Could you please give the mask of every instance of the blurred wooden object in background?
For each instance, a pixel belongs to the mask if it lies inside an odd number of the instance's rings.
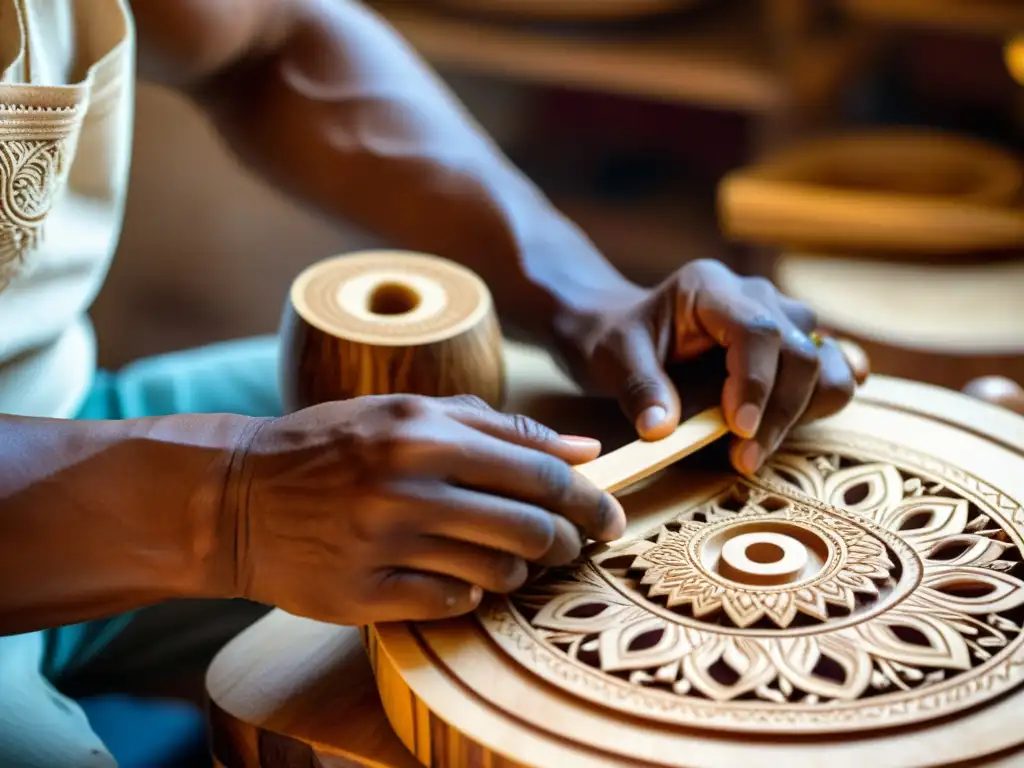
[[[1024,387],[1010,379],[998,376],[986,376],[971,381],[963,389],[964,393],[989,403],[1011,410],[1024,416]]]
[[[981,251],[1024,249],[1024,210],[1019,206],[1024,180],[1019,159],[1001,148],[969,137],[933,130],[892,128],[842,133],[835,136],[797,144],[729,174],[720,184],[720,219],[726,235],[791,249],[879,255],[883,258],[925,257],[935,261]]]
[[[781,256],[776,264],[776,281],[783,292],[807,303],[817,314],[822,326],[861,345],[870,359],[872,372],[926,382],[958,390],[977,377],[997,375],[1024,382],[1024,304],[1021,300],[1021,288],[1024,284],[1024,260],[945,265],[793,254]]]
[[[426,4],[506,19],[580,21],[618,21],[670,12],[691,6],[704,0],[427,0]]]

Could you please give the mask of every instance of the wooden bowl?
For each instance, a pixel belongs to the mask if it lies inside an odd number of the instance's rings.
[[[1024,210],[1017,207],[1024,181],[1019,161],[1007,152],[979,141],[939,132],[892,128],[883,132],[856,134],[809,142],[784,150],[755,167],[740,169],[725,178],[719,188],[719,205],[722,228],[731,237],[798,250],[856,252],[950,254],[1024,247]]]
[[[998,375],[1024,382],[1024,304],[1021,300],[1021,287],[1024,283],[1024,261],[971,264],[915,264],[788,253],[775,262],[775,281],[783,293],[804,302],[816,312],[821,325],[861,346],[870,360],[872,372],[927,382],[958,390],[979,376]]]
[[[323,402],[367,395],[410,393],[430,396],[475,395],[497,408],[502,403],[504,370],[501,352],[501,333],[488,288],[476,274],[453,262],[425,254],[390,251],[369,251],[335,257],[310,266],[294,280],[283,314],[280,333],[282,347],[280,377],[285,407],[292,410]]]

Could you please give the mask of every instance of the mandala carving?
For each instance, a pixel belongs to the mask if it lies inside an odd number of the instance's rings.
[[[791,446],[756,477],[740,479],[711,498],[695,500],[643,536],[594,551],[579,565],[554,571],[512,598],[491,600],[478,615],[485,629],[516,661],[576,696],[631,714],[689,725],[732,730],[806,732],[871,729],[941,717],[999,695],[1024,680],[1024,572],[1019,504],[992,487],[929,458],[855,435],[837,435],[826,444]]]
[[[29,252],[38,247],[42,234],[44,220],[51,209],[56,195],[63,186],[67,161],[67,141],[63,138],[41,139],[0,139],[0,288],[4,288],[24,266]]]

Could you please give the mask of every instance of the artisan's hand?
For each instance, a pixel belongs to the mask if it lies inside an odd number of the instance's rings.
[[[756,471],[797,423],[836,413],[850,401],[855,388],[854,375],[840,347],[830,338],[817,346],[810,337],[817,319],[805,305],[781,295],[766,279],[740,277],[717,261],[690,262],[659,287],[585,325],[579,345],[586,383],[617,397],[628,417],[635,422],[638,433],[649,440],[665,436],[678,425],[685,389],[679,393],[666,372],[665,365],[691,360],[715,348],[724,348],[721,403],[728,425],[736,436],[731,452],[733,463],[741,471]]]
[[[312,618],[346,624],[442,618],[466,613],[478,604],[483,590],[503,593],[518,589],[527,579],[527,561],[551,565],[570,563],[581,552],[581,534],[601,540],[615,539],[624,531],[625,517],[618,502],[583,479],[570,465],[596,458],[601,445],[589,439],[565,437],[526,418],[495,412],[474,398],[436,399],[399,395],[362,398],[319,406],[263,423],[233,465],[227,517],[237,516],[237,594]]]

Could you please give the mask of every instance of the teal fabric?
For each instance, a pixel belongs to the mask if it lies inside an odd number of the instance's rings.
[[[185,413],[232,413],[255,416],[279,415],[282,408],[277,385],[277,346],[275,337],[255,337],[141,360],[116,372],[98,371],[89,395],[75,418],[89,420],[113,420]],[[132,614],[46,631],[42,672],[51,680],[77,669],[93,658],[130,624]]]

